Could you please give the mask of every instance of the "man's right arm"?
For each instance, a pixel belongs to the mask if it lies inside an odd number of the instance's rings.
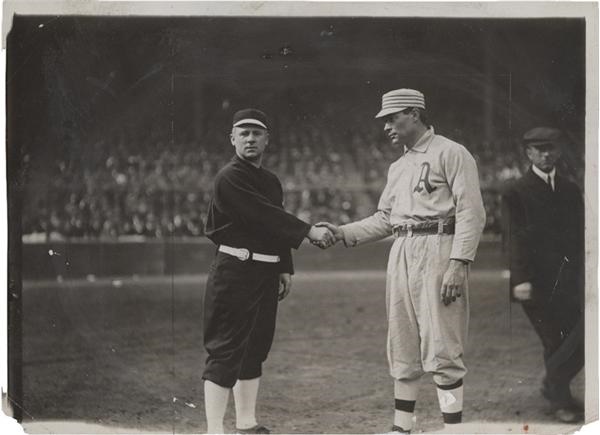
[[[244,179],[244,174],[233,169],[219,174],[215,182],[214,200],[217,207],[231,218],[255,231],[263,232],[274,238],[281,240],[287,246],[298,248],[304,238],[308,236],[312,240],[324,237],[323,229],[316,228],[288,213],[284,209],[273,204],[262,193],[251,187],[251,183]]]
[[[382,239],[392,234],[392,228],[389,220],[390,216],[390,210],[380,209],[372,215],[359,221],[344,225],[339,227],[342,234],[342,239],[346,247],[353,247],[365,243]]]
[[[391,235],[391,226],[389,223],[389,212],[379,210],[373,215],[360,221],[340,226],[327,222],[320,222],[315,225],[318,227],[324,227],[330,230],[335,242],[343,241],[346,247],[353,247],[360,244],[381,239]]]
[[[388,171],[387,182],[379,200],[378,209],[373,215],[359,221],[344,225],[339,228],[338,236],[343,240],[346,247],[353,247],[365,243],[382,239],[392,234],[392,227],[390,221],[391,210],[394,198],[394,183],[392,175],[393,171],[393,164]]]

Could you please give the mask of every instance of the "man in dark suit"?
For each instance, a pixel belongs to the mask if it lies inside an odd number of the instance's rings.
[[[544,127],[537,127],[524,134],[523,141],[531,166],[528,172],[505,191],[503,198],[503,229],[509,256],[511,300],[520,302],[533,327],[543,343],[546,372],[541,392],[549,400],[556,417],[560,422],[575,422],[583,419],[583,406],[572,397],[569,385],[571,381],[584,365],[583,283],[584,259],[584,209],[582,195],[577,185],[557,173],[556,164],[561,155],[562,137],[560,130]]]

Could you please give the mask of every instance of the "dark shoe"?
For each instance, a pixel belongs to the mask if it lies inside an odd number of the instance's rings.
[[[554,415],[557,420],[563,423],[575,423],[579,422],[583,420],[583,414],[574,409],[570,408],[560,408],[555,411]]]
[[[396,433],[409,434],[411,433],[410,430],[406,430],[401,427],[397,426],[398,425],[393,425],[390,433]]]
[[[236,428],[236,432],[242,434],[270,434],[271,432],[268,428],[262,425],[256,425],[256,426],[246,429],[242,429]]]

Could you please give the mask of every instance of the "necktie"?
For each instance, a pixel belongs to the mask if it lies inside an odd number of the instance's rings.
[[[547,182],[551,189],[554,191],[554,188],[553,188],[551,176],[548,174],[547,178]]]

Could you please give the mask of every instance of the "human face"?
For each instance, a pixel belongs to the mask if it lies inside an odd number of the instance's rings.
[[[413,109],[409,111],[403,111],[388,115],[389,116],[384,117],[384,131],[389,136],[392,141],[392,144],[397,145],[403,145],[412,146],[412,140],[417,130],[417,122],[418,118],[415,114]]]
[[[236,153],[239,157],[256,165],[259,165],[262,159],[262,156],[268,143],[268,131],[258,126],[250,125],[242,125],[244,126],[234,127],[230,136],[232,145],[235,147]]]
[[[548,173],[551,172],[555,165],[561,154],[560,147],[555,144],[549,143],[533,146],[528,146],[526,152],[531,163],[544,172]]]

